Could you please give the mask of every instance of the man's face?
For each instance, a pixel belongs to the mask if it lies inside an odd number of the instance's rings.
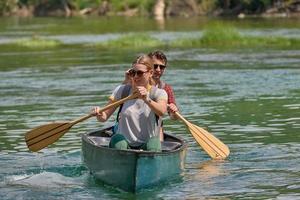
[[[165,64],[163,61],[156,58],[153,59],[154,67],[153,78],[153,79],[158,80],[159,80],[162,75],[163,75],[165,68],[166,65]]]

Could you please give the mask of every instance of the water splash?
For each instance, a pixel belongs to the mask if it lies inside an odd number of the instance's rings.
[[[5,178],[4,183],[5,185],[18,186],[24,186],[38,188],[51,188],[70,187],[82,187],[83,185],[82,181],[78,181],[72,177],[67,177],[62,175],[58,173],[50,172],[45,172],[47,171],[36,174],[26,174],[10,176]]]

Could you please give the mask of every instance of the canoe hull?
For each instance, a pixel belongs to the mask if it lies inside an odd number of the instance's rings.
[[[158,152],[152,152],[136,150],[120,150],[109,148],[105,146],[97,145],[91,141],[91,137],[89,136],[95,137],[97,134],[103,137],[103,130],[99,130],[82,135],[82,154],[84,162],[94,176],[105,183],[122,189],[126,191],[135,192],[139,191],[157,184],[177,175],[179,175],[184,166],[187,145],[186,142],[172,135],[166,135],[170,143],[171,142],[180,144],[178,147],[168,151]]]

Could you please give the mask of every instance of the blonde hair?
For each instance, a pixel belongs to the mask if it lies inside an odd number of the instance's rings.
[[[141,64],[146,66],[148,70],[153,72],[154,66],[153,67],[153,62],[152,58],[145,54],[138,56],[132,64],[133,67],[136,64]],[[151,85],[155,85],[155,82],[151,75],[149,80],[149,84]]]

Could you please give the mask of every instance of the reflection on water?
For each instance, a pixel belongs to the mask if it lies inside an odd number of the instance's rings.
[[[63,197],[70,199],[100,198],[105,199],[154,199],[277,199],[299,199],[299,165],[300,117],[299,107],[300,89],[299,50],[237,50],[223,53],[213,49],[170,50],[166,51],[170,63],[165,75],[165,80],[173,86],[182,115],[192,123],[208,130],[229,146],[231,153],[227,161],[210,161],[209,157],[195,141],[182,122],[169,120],[166,116],[165,126],[168,131],[179,135],[187,140],[189,144],[185,169],[181,181],[175,182],[135,195],[129,194],[97,183],[82,164],[80,152],[81,145],[80,136],[84,132],[113,123],[113,119],[106,123],[97,123],[95,119],[90,119],[75,126],[56,143],[38,153],[29,153],[24,140],[24,134],[33,127],[55,121],[69,121],[85,115],[93,105],[103,106],[106,102],[111,90],[123,80],[124,72],[138,52],[117,50],[113,52],[87,48],[83,49],[74,47],[63,49],[34,51],[25,53],[16,51],[0,52],[0,170],[0,199],[37,198],[42,196],[48,199],[59,199]],[[167,20],[164,28],[169,32],[162,31],[159,36],[168,38],[178,36],[171,31]],[[70,41],[86,37],[86,32],[73,38],[63,33],[48,37],[62,37]],[[113,31],[105,34],[117,35],[121,32]],[[28,29],[39,28],[34,26],[23,30],[25,34]],[[200,34],[199,30],[193,29],[194,33]],[[92,27],[91,33],[97,35]]]
[[[228,175],[228,171],[224,169],[224,161],[216,161],[208,160],[210,161],[205,161],[198,163],[193,163],[188,166],[187,170],[191,171],[189,172],[191,173],[187,174],[186,178],[189,182],[193,182],[196,184],[200,184],[202,189],[201,190],[205,187],[206,188],[211,187],[215,187],[215,183],[214,179],[220,179],[223,175],[224,177]]]

